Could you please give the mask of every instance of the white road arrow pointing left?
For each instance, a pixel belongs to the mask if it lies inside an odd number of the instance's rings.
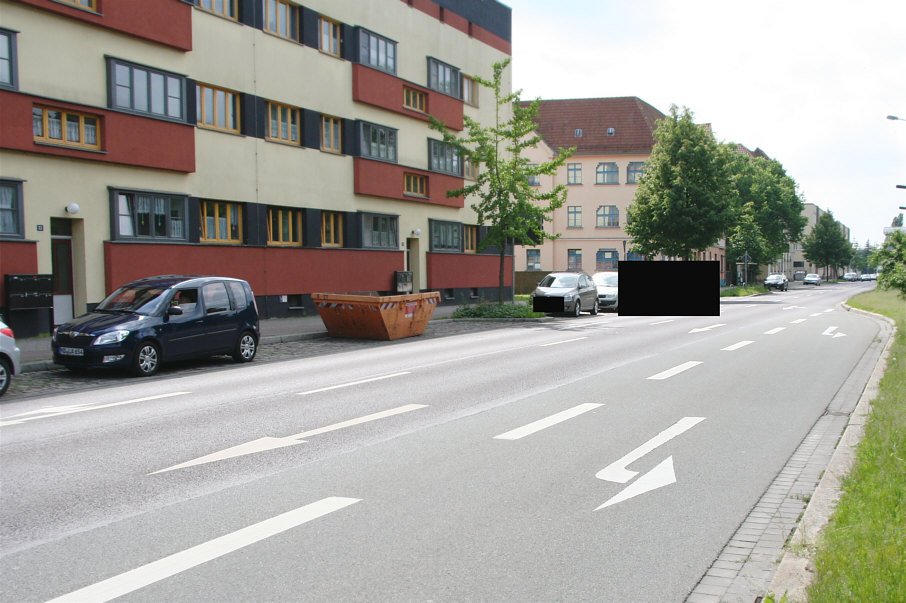
[[[407,405],[371,414],[361,417],[281,438],[275,437],[264,437],[163,469],[150,473],[151,475],[246,455],[291,446],[306,442],[303,438],[317,435],[389,417],[427,407],[428,405],[410,404]]]

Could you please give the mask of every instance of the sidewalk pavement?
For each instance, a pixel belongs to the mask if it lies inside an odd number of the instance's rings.
[[[326,337],[328,332],[319,314],[305,316],[281,318],[260,319],[261,345],[280,343]],[[49,336],[30,338],[17,338],[16,343],[20,350],[22,368],[22,372],[41,371],[59,367],[53,363],[53,358]],[[450,318],[459,305],[439,305],[434,308],[431,320]]]

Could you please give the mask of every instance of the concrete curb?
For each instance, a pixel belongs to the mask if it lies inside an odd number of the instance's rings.
[[[843,308],[877,319],[888,326],[887,342],[850,418],[824,474],[787,546],[787,550],[778,567],[770,585],[770,592],[780,596],[785,596],[790,603],[807,602],[807,590],[815,576],[814,558],[815,544],[834,511],[841,494],[841,481],[851,470],[855,460],[857,447],[863,438],[865,425],[871,412],[872,402],[878,395],[878,386],[886,371],[890,350],[897,332],[896,322],[885,316],[854,308],[842,302]]]

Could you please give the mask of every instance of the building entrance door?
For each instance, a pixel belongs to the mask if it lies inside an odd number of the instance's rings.
[[[418,293],[422,291],[420,280],[421,267],[419,238],[406,238],[406,270],[412,271],[412,293]]]
[[[53,285],[53,304],[54,326],[72,319],[74,315],[73,294],[73,269],[72,232],[71,221],[64,219],[51,218],[51,250]]]

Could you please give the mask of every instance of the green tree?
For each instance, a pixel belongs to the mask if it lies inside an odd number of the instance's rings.
[[[803,204],[797,192],[797,186],[794,180],[787,175],[782,165],[775,160],[732,152],[730,161],[732,174],[731,185],[733,190],[734,212],[738,219],[740,209],[749,203],[753,203],[752,216],[764,239],[763,253],[754,257],[759,264],[769,264],[789,249],[789,244],[800,239],[807,220],[802,214]]]
[[[853,250],[830,211],[821,215],[812,231],[802,242],[805,257],[812,263],[825,267],[825,279],[827,279],[827,267],[833,267],[835,272],[837,267],[847,265],[852,258]]]
[[[858,248],[854,245],[853,257],[851,261],[852,268],[863,273],[872,273],[876,271],[872,262],[871,257],[873,253],[877,248],[871,245],[867,240],[865,246],[861,248]]]
[[[756,268],[760,264],[767,263],[767,242],[755,218],[756,209],[754,202],[747,202],[736,214],[735,223],[728,233],[727,242],[727,256],[732,263],[738,261],[746,254],[750,256],[747,269]],[[745,281],[750,282],[751,274],[745,274]]]
[[[891,225],[893,227],[902,227],[904,224],[904,215],[905,214],[901,213],[892,220]]]
[[[702,251],[715,244],[725,233],[730,223],[729,151],[717,143],[710,129],[694,123],[692,114],[687,107],[680,111],[674,104],[669,116],[660,121],[655,133],[655,143],[633,202],[628,209],[626,231],[633,239],[633,250],[645,256],[661,254],[690,259],[695,251]]]
[[[878,267],[878,284],[881,288],[897,290],[901,296],[906,297],[906,231],[898,230],[890,233],[880,247],[871,255],[871,263]]]
[[[508,94],[503,91],[503,73],[511,59],[493,64],[493,79],[489,81],[478,77],[473,78],[482,86],[493,90],[496,106],[494,123],[486,126],[466,115],[464,133],[458,136],[447,130],[443,123],[432,117],[431,122],[433,128],[443,133],[444,140],[455,147],[462,158],[478,169],[476,180],[460,189],[447,191],[447,197],[475,197],[479,200],[470,207],[476,211],[479,224],[488,226],[487,234],[479,243],[481,250],[494,245],[499,251],[499,304],[504,302],[505,253],[508,245],[535,245],[546,239],[558,237],[543,230],[543,221],[550,221],[552,212],[563,205],[566,199],[566,186],[560,185],[545,193],[529,185],[530,177],[553,174],[576,149],[560,149],[556,157],[549,161],[533,165],[521,154],[527,149],[535,147],[541,140],[534,119],[537,114],[540,100],[524,105],[520,99],[520,90]],[[512,118],[504,120],[503,113],[507,106],[512,106]]]

